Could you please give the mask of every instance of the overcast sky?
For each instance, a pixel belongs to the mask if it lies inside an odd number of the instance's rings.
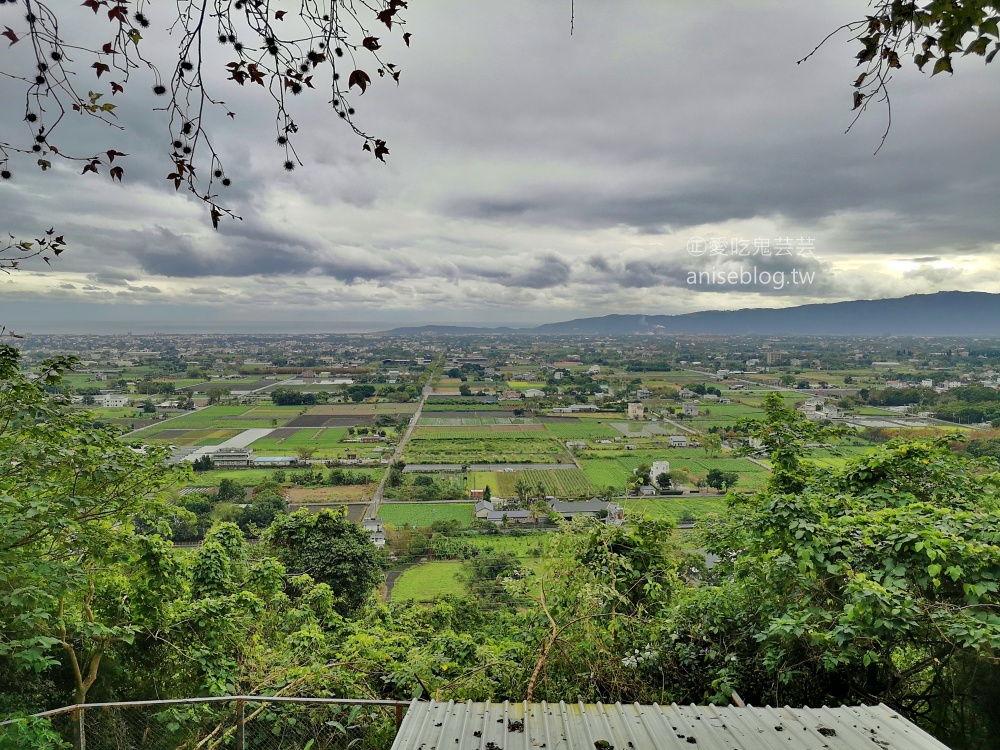
[[[58,165],[44,175],[16,161],[15,180],[0,184],[0,229],[30,237],[54,224],[72,246],[51,269],[39,263],[0,280],[0,321],[18,331],[225,330],[365,330],[425,323],[527,325],[609,313],[671,313],[883,297],[951,289],[1000,292],[1000,161],[996,69],[974,56],[956,61],[956,76],[919,74],[908,61],[892,83],[892,127],[886,144],[876,156],[886,112],[875,105],[848,134],[856,44],[836,37],[806,63],[796,65],[831,29],[865,14],[866,2],[576,0],[574,34],[570,36],[570,0],[481,2],[413,0],[406,16],[411,48],[385,38],[386,57],[403,68],[399,87],[382,79],[354,101],[357,125],[389,142],[387,165],[361,151],[361,142],[328,110],[323,92],[294,101],[303,167],[285,173],[268,102],[218,75],[212,90],[238,114],[215,133],[233,184],[228,203],[242,218],[212,230],[203,206],[168,185],[167,135],[152,96],[117,97],[126,135],[90,128],[71,137],[128,152],[123,185]],[[20,100],[9,82],[0,81],[2,137],[20,125]],[[23,27],[22,9],[0,5],[0,26]],[[88,10],[69,2],[64,13],[80,25],[92,22]],[[153,51],[171,42],[151,29],[147,41]],[[1,69],[14,52],[0,52]]]

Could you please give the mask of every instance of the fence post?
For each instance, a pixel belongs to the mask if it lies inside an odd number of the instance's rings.
[[[395,724],[397,733],[401,725],[403,718],[403,705],[398,702],[395,706]]]
[[[237,719],[236,728],[236,750],[245,750],[245,702],[237,699],[236,704]]]
[[[77,706],[72,712],[73,727],[72,736],[72,743],[74,750],[86,750],[85,723],[85,711],[82,706]]]

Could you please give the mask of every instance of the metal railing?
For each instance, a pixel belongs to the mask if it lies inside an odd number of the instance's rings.
[[[59,748],[88,750],[389,750],[409,703],[401,701],[261,696],[227,696],[202,698],[78,704],[0,722],[0,748],[29,747],[47,750]]]

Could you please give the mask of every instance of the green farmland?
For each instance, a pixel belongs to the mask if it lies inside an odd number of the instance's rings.
[[[419,601],[430,601],[438,597],[448,595],[462,595],[464,588],[458,577],[462,567],[462,562],[455,560],[424,562],[404,571],[396,581],[391,593],[391,600],[396,601],[414,600]]]
[[[347,428],[304,428],[292,431],[287,435],[275,437],[273,433],[252,443],[250,447],[258,456],[278,456],[295,455],[300,448],[311,448],[314,452],[312,457],[316,459],[328,459],[341,458],[347,453],[369,452],[373,445],[354,443],[341,443],[348,436]]]
[[[415,502],[402,504],[384,503],[380,506],[378,516],[384,523],[399,527],[407,523],[414,527],[422,527],[429,526],[436,521],[448,521],[457,520],[464,526],[469,526],[472,520],[473,504],[469,503],[451,503]]]
[[[494,497],[516,498],[516,484],[522,477],[533,489],[539,486],[544,487],[544,494],[562,498],[573,498],[593,495],[597,491],[584,472],[578,468],[553,470],[529,470],[482,472],[473,472],[469,474],[469,489],[484,489],[489,486]]]
[[[424,437],[419,427],[407,445],[404,454],[404,459],[407,463],[428,464],[517,463],[566,463],[569,458],[563,445],[553,438],[538,437],[538,433],[528,432],[516,433],[492,432],[476,438],[457,436],[450,438]]]

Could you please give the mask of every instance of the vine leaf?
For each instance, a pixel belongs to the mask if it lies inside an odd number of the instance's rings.
[[[19,39],[15,32],[9,27],[5,27],[6,30],[1,34],[11,40],[9,47],[16,43]]]

